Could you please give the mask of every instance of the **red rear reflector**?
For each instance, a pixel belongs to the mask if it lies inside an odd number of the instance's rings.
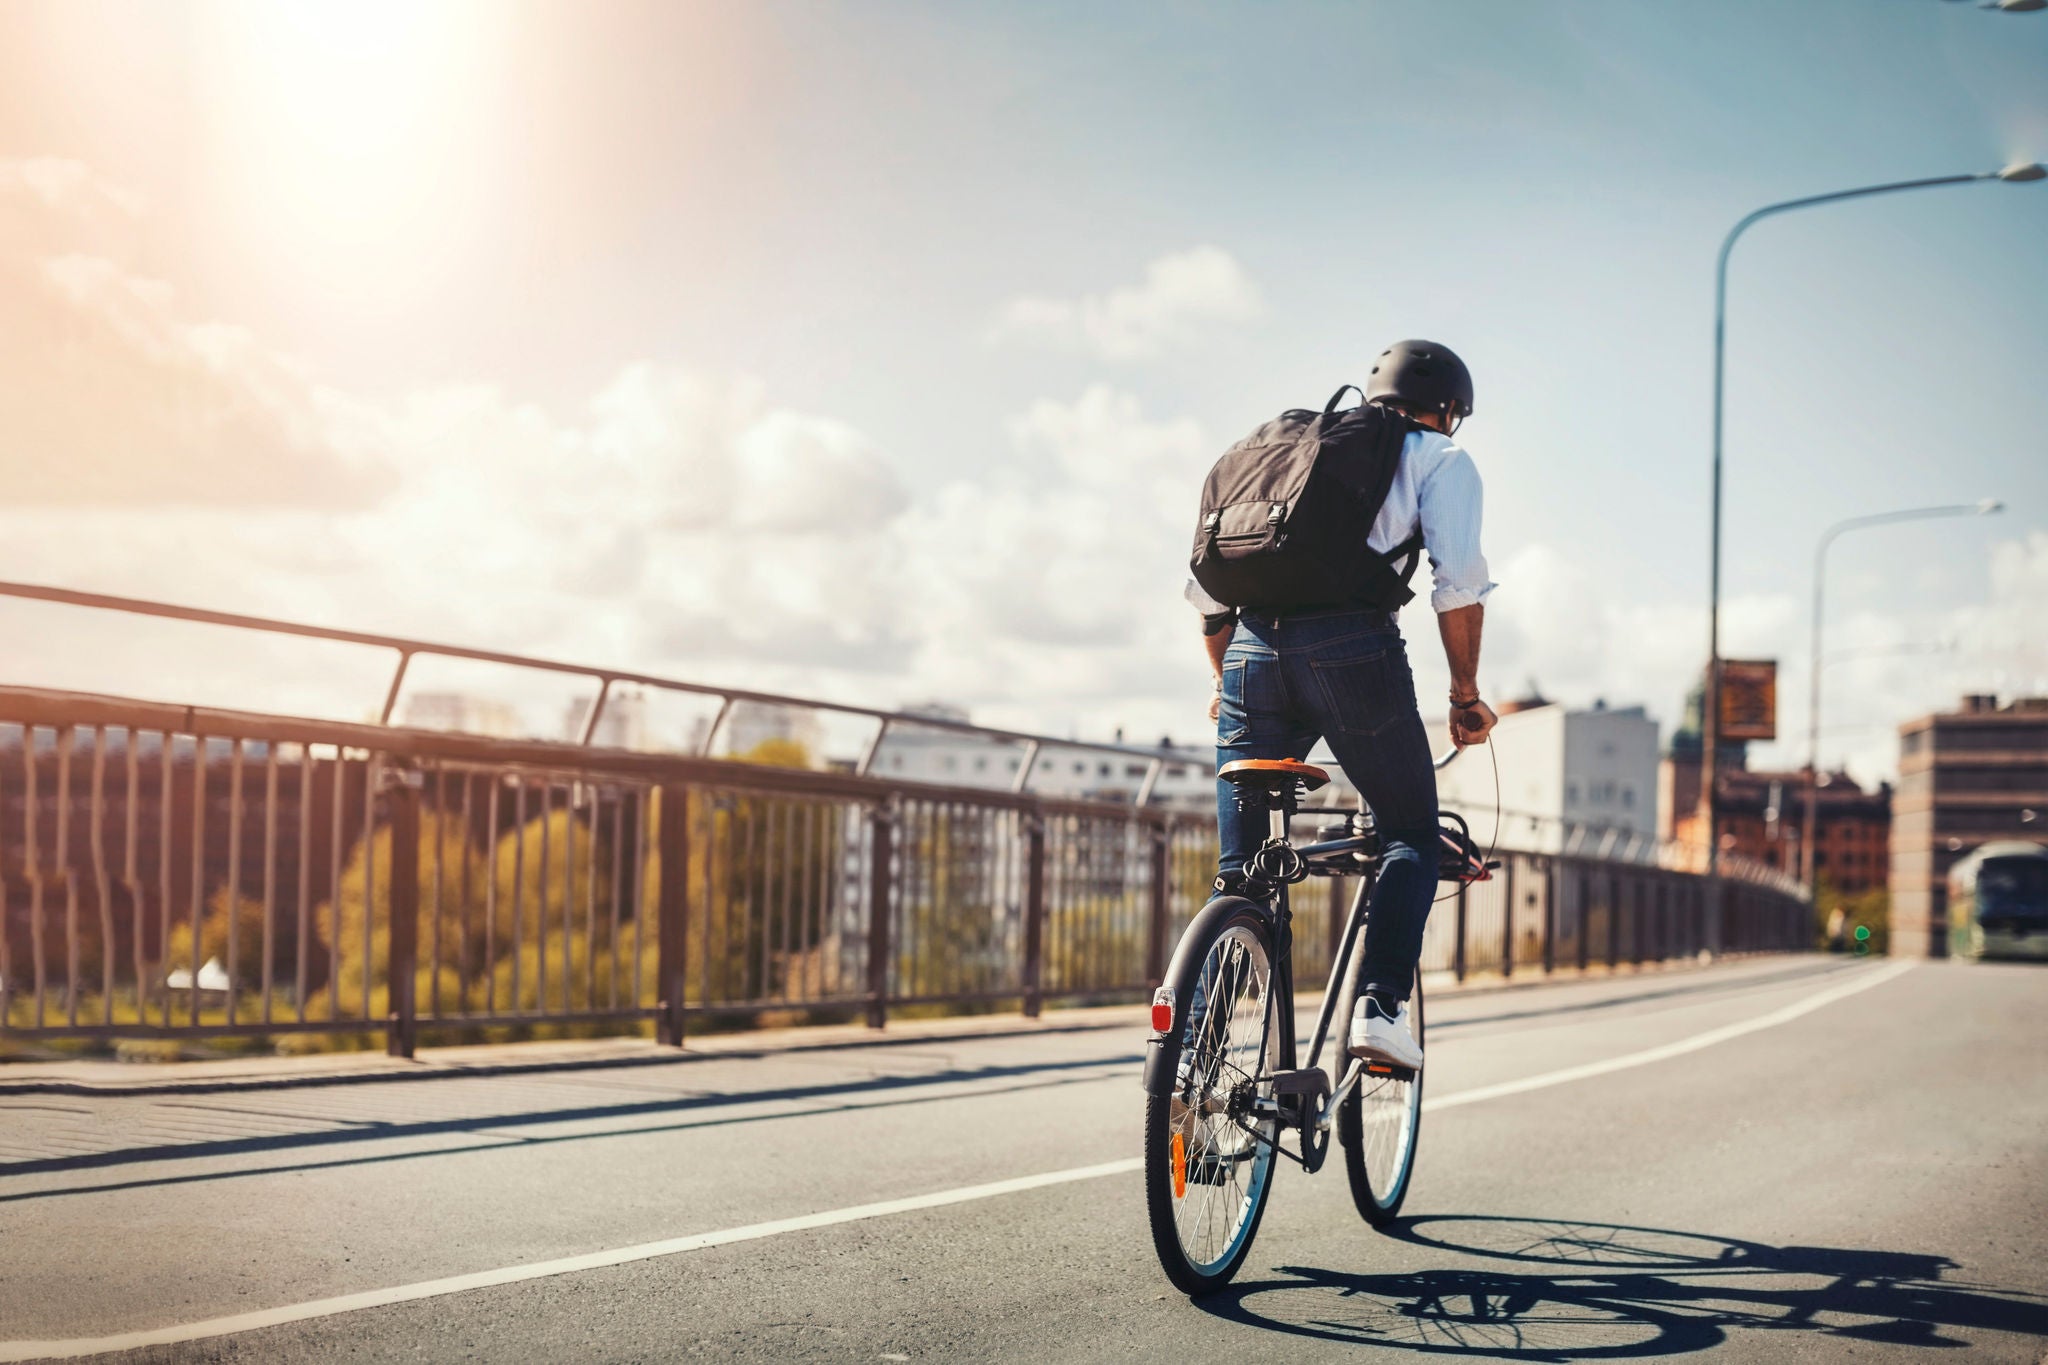
[[[1173,1025],[1173,1006],[1169,1003],[1155,1003],[1151,1008],[1151,1026],[1153,1031],[1163,1034],[1171,1032]]]

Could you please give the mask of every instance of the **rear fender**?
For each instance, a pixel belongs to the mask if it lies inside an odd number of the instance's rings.
[[[1180,938],[1162,983],[1174,989],[1175,1027],[1170,1033],[1149,1038],[1141,1085],[1146,1094],[1165,1096],[1173,1091],[1185,1022],[1183,1013],[1193,999],[1202,956],[1216,926],[1241,909],[1249,909],[1263,919],[1270,914],[1264,905],[1242,897],[1226,895],[1213,899],[1198,912]]]

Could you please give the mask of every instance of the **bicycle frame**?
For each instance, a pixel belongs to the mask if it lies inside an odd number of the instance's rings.
[[[1310,1040],[1306,1063],[1301,1062],[1296,1022],[1291,916],[1286,904],[1287,889],[1282,887],[1274,915],[1277,942],[1282,945],[1274,966],[1275,1009],[1280,1040],[1278,1071],[1299,1076],[1307,1072],[1322,1072],[1323,1081],[1312,1090],[1293,1092],[1303,1100],[1287,1125],[1302,1130],[1300,1162],[1311,1173],[1320,1168],[1328,1147],[1326,1135],[1333,1125],[1339,1109],[1364,1076],[1365,1062],[1349,1057],[1340,1076],[1321,1066],[1340,999],[1354,998],[1363,955],[1358,948],[1373,880],[1367,876],[1354,895],[1336,958],[1332,963]]]
[[[1279,878],[1277,891],[1270,899],[1220,895],[1203,907],[1184,931],[1163,979],[1173,981],[1185,976],[1183,955],[1187,944],[1205,942],[1204,921],[1249,906],[1266,920],[1276,949],[1272,983],[1279,1015],[1281,1072],[1295,1074],[1319,1068],[1338,999],[1355,993],[1360,937],[1376,872],[1376,863],[1365,865],[1325,991],[1305,1068],[1300,1067],[1294,1012],[1291,912],[1288,906],[1289,878]],[[1173,1089],[1180,1052],[1180,1029],[1150,1037],[1141,1083],[1146,1094],[1165,1095]],[[1328,1132],[1340,1104],[1364,1075],[1363,1064],[1354,1064],[1341,1076],[1315,1094],[1320,1105],[1310,1123],[1304,1113],[1304,1132]],[[1354,853],[1377,851],[1378,839],[1372,834],[1288,848],[1299,870],[1309,863]],[[1456,846],[1460,878],[1478,880],[1488,876],[1492,865],[1479,855],[1461,828],[1462,846]],[[1282,801],[1270,810],[1269,841],[1287,842],[1289,821],[1295,812],[1291,801]],[[1459,752],[1454,750],[1433,761],[1439,770]],[[1310,1168],[1321,1165],[1319,1153]]]
[[[1321,1071],[1321,1083],[1310,1090],[1289,1092],[1298,1102],[1297,1112],[1289,1116],[1276,1096],[1282,1126],[1301,1129],[1300,1154],[1289,1153],[1275,1141],[1276,1150],[1297,1160],[1308,1173],[1319,1169],[1328,1153],[1328,1135],[1340,1107],[1365,1074],[1365,1062],[1351,1057],[1340,1078],[1321,1070],[1321,1060],[1340,998],[1354,996],[1363,955],[1359,945],[1375,877],[1368,868],[1354,896],[1324,990],[1305,1065],[1301,1064],[1296,1024],[1290,884],[1282,880],[1271,903],[1252,901],[1267,917],[1276,949],[1272,982],[1273,1007],[1268,1014],[1280,1030],[1277,1073],[1304,1080],[1307,1073]],[[1309,845],[1296,853],[1302,858],[1368,851],[1376,841],[1367,835]],[[1285,842],[1293,809],[1284,802],[1271,811],[1270,839]]]

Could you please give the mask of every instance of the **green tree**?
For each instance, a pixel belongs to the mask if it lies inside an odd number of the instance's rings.
[[[750,792],[737,788],[698,787],[688,794],[687,836],[691,855],[686,884],[686,1000],[712,1004],[816,997],[841,991],[831,909],[838,903],[847,834],[845,806],[835,801]],[[634,940],[622,942],[613,957],[624,977],[632,972],[632,948],[640,946],[643,1000],[659,994],[653,980],[661,889],[666,870],[652,838],[642,880]],[[810,768],[816,763],[802,744],[771,738],[741,756],[739,761],[764,766]],[[650,833],[661,828],[661,792],[652,793],[647,816]]]
[[[589,1008],[596,986],[599,954],[606,954],[611,937],[612,861],[610,844],[596,838],[588,810],[564,808],[537,815],[499,837],[491,855],[490,976],[482,1002],[497,1010],[577,1010]]]
[[[1020,817],[1007,811],[916,802],[907,808],[897,830],[903,872],[896,888],[893,943],[896,991],[907,996],[1000,990],[1021,983],[1017,969],[1021,947],[1025,875]]]
[[[217,960],[229,971],[238,990],[260,990],[262,980],[264,917],[262,900],[243,895],[231,898],[226,884],[214,890],[198,928],[198,943],[195,955],[193,926],[187,921],[172,927],[163,965],[164,971],[193,970],[195,965]]]
[[[1838,910],[1841,915],[1842,946],[1847,952],[1888,953],[1890,896],[1887,889],[1879,887],[1852,894],[1842,892],[1829,874],[1823,871],[1818,875],[1813,907],[1816,943],[1825,950],[1834,946],[1829,930]],[[1858,927],[1869,930],[1867,936],[1860,940],[1855,936]]]
[[[419,903],[416,922],[417,946],[416,999],[425,1010],[437,996],[445,1003],[461,1001],[461,975],[478,973],[486,967],[484,894],[488,865],[459,820],[430,810],[421,813],[418,855]],[[340,966],[331,991],[317,991],[311,1005],[321,1017],[331,1008],[346,1018],[361,1010],[374,1019],[388,1012],[392,832],[388,824],[377,826],[367,842],[359,839],[345,862],[336,898],[318,908],[315,918],[321,942],[335,951]],[[441,968],[437,979],[434,969],[436,941]]]
[[[1126,824],[1122,819],[1074,815],[1048,820],[1047,916],[1042,979],[1047,992],[1100,989],[1126,985],[1143,977],[1145,952],[1149,935],[1149,905],[1140,871],[1150,858],[1149,832]]]

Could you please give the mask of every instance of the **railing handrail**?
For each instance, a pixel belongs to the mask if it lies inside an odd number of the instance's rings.
[[[1135,818],[1145,825],[1212,822],[1211,814],[1156,805],[1139,810],[1126,804],[993,787],[970,787],[839,770],[785,767],[682,753],[617,750],[559,740],[509,739],[458,732],[299,717],[148,701],[106,695],[0,685],[0,724],[54,730],[94,727],[276,745],[319,745],[378,753],[404,762],[422,760],[478,766],[495,765],[640,783],[689,782],[732,789],[852,799],[883,807],[894,797],[1058,815]]]
[[[1148,805],[1165,764],[1201,761],[1178,751],[1055,737],[914,713],[702,683],[626,670],[317,625],[36,584],[0,581],[0,596],[392,650],[400,655],[377,723],[388,728],[413,656],[448,658],[581,677],[599,684],[579,740],[584,746],[592,743],[612,685],[625,684],[718,699],[721,705],[696,754],[704,758],[736,703],[844,715],[877,722],[877,732],[864,747],[855,771],[865,774],[892,727],[945,731],[1007,744],[1022,744],[1034,758],[1047,746],[1145,760],[1152,764],[1133,804]],[[1033,769],[1021,763],[1015,790],[1022,791]]]

